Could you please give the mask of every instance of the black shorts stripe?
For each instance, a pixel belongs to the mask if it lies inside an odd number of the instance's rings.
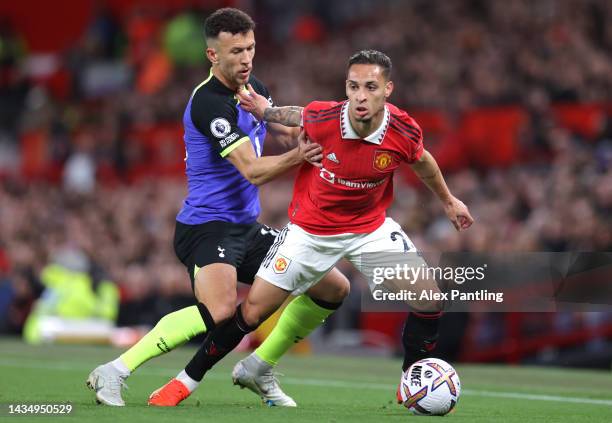
[[[397,131],[401,134],[403,135],[414,143],[418,145],[419,144],[419,140],[414,135],[409,133],[405,131],[399,127],[394,123],[390,123],[390,125],[389,126]]]
[[[262,234],[263,235],[265,235],[264,231],[265,232],[272,234],[275,238],[279,235],[280,231],[267,225],[262,225],[262,230],[261,228]]]
[[[270,248],[267,254],[262,262],[262,266],[267,268],[278,250],[279,246],[284,242],[288,229],[286,225],[280,232],[276,239],[274,243]]]
[[[283,242],[286,236],[287,231],[287,227],[284,227],[280,232],[276,238],[275,241],[270,248],[263,261],[261,266],[268,267],[272,259],[275,255],[278,249]]]
[[[422,137],[421,136],[421,132],[418,128],[403,121],[398,118],[394,115],[392,115],[392,122],[396,123],[401,127],[405,129],[406,131],[414,133],[414,135],[418,138]]]

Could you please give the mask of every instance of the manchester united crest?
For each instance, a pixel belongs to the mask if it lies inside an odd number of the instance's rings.
[[[291,260],[283,256],[279,255],[276,259],[275,263],[274,264],[273,269],[275,273],[280,274],[285,273],[288,267],[291,262]]]
[[[373,165],[375,169],[382,172],[383,171],[392,164],[393,160],[392,156],[389,152],[383,151],[376,151],[374,157]]]

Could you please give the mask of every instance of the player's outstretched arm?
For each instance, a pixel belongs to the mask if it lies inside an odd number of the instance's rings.
[[[275,123],[291,127],[300,127],[302,120],[302,114],[303,108],[299,106],[295,106],[273,107],[268,106],[264,111],[263,115],[263,119],[268,122]]]
[[[319,167],[322,159],[322,149],[320,145],[307,141],[305,136],[302,132],[298,139],[299,142],[297,147],[281,155],[257,157],[250,142],[245,142],[230,153],[227,158],[241,173],[248,181],[255,185],[261,185],[266,183],[305,161]]]
[[[441,171],[434,158],[428,151],[424,150],[422,155],[415,163],[411,164],[411,168],[428,188],[436,194],[443,204],[446,215],[458,231],[469,228],[474,221],[466,205],[451,194],[447,186]]]
[[[303,108],[299,106],[272,107],[265,97],[255,92],[255,91],[249,83],[246,91],[242,90],[238,92],[238,96],[243,109],[253,114],[257,119],[266,121],[269,123],[275,123],[290,127],[300,127],[302,120],[302,112]]]

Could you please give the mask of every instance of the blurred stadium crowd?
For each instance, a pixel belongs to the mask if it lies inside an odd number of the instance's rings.
[[[439,159],[452,191],[469,206],[478,223],[462,235],[456,234],[433,197],[410,177],[409,172],[398,177],[395,203],[390,212],[423,251],[612,251],[612,28],[612,5],[605,0],[415,1],[313,1],[283,2],[264,0],[245,3],[258,23],[255,74],[267,84],[277,104],[304,104],[314,99],[343,99],[345,61],[357,48],[372,47],[387,52],[394,62],[393,78],[397,86],[391,101],[423,118],[426,145]],[[45,288],[40,273],[51,262],[82,270],[96,269],[119,286],[121,297],[118,320],[121,325],[151,324],[167,312],[192,301],[188,280],[172,249],[174,219],[184,193],[180,119],[191,90],[207,75],[200,24],[211,6],[186,9],[142,6],[147,2],[122,2],[135,7],[119,9],[97,2],[82,32],[67,48],[49,55],[30,51],[27,38],[8,16],[0,17],[0,293],[0,332],[19,333],[35,300]],[[262,188],[263,222],[277,227],[284,224],[292,187],[291,176]],[[495,128],[478,136],[466,126],[471,115],[502,126],[503,120],[487,120],[487,112],[518,116],[507,134],[497,134]],[[335,319],[338,326],[359,326],[356,302]],[[506,151],[501,157],[487,154],[493,150]],[[612,324],[610,315],[602,321]]]

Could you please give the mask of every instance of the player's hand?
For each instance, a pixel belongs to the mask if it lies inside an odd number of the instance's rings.
[[[450,201],[444,205],[444,209],[447,216],[454,226],[457,231],[459,231],[467,229],[473,224],[474,220],[469,211],[466,205],[461,201],[455,197],[451,197]]]
[[[298,151],[301,157],[315,167],[322,168],[323,149],[319,144],[310,142],[307,137],[303,129],[298,136]]]
[[[259,120],[263,120],[264,112],[266,108],[270,107],[269,101],[263,96],[255,92],[251,84],[247,84],[246,89],[238,89],[237,96],[240,102],[241,107],[246,111],[251,113]]]

